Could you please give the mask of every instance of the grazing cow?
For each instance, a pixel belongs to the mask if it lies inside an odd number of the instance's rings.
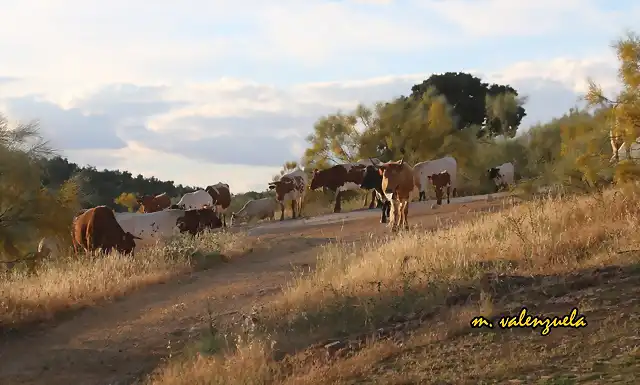
[[[284,208],[287,201],[291,201],[292,211],[292,219],[296,219],[296,211],[299,218],[302,214],[302,205],[308,180],[306,173],[302,169],[297,169],[282,176],[279,181],[269,183],[269,189],[275,190],[276,194],[276,199],[279,203],[281,208],[281,216],[280,221],[284,220]]]
[[[202,209],[186,210],[184,216],[177,219],[176,224],[181,233],[187,232],[194,236],[208,228],[213,229],[222,227],[222,222],[216,213],[214,209],[210,208],[200,208]]]
[[[378,201],[378,208],[384,201],[377,199],[378,195],[374,188],[365,188],[361,183],[361,187],[368,191],[369,190],[373,190],[371,193],[371,201],[368,207],[369,209],[373,209],[376,204],[375,202]],[[382,164],[380,160],[376,158],[370,158],[366,159],[360,159],[355,163],[360,164],[367,166],[372,166]],[[367,201],[369,197],[368,192],[364,197],[363,207],[367,207]]]
[[[377,167],[382,178],[382,189],[387,198],[392,203],[391,208],[390,225],[395,233],[401,226],[408,230],[408,210],[410,195],[414,188],[414,169],[402,159],[398,162],[387,162]]]
[[[231,195],[229,185],[221,182],[214,185],[206,187],[205,191],[211,196],[217,214],[222,216],[222,222],[224,227],[227,227],[226,220],[226,212],[231,203]]]
[[[184,194],[183,196],[177,204],[182,210],[191,210],[198,209],[202,208],[206,206],[213,207],[213,202],[212,198],[210,194],[204,190],[199,190]]]
[[[310,190],[315,190],[322,187],[329,189],[336,193],[335,198],[334,213],[341,213],[341,198],[342,192],[361,188],[362,183],[365,171],[367,166],[357,163],[348,163],[334,166],[324,170],[314,170],[310,186]],[[374,202],[372,200],[372,207]]]
[[[457,194],[457,163],[454,157],[448,156],[442,158],[418,163],[413,167],[414,177],[414,182],[419,192],[418,202],[426,200],[426,191],[428,191],[428,186],[430,182],[429,177],[430,176],[441,171],[446,171],[450,174],[451,182],[452,194],[455,198]]]
[[[151,246],[162,242],[173,235],[180,233],[188,232],[194,234],[201,231],[205,228],[214,228],[222,226],[219,220],[215,221],[211,216],[216,217],[212,208],[203,208],[192,210],[170,209],[152,213],[116,213],[115,216],[119,224],[127,231],[137,236],[141,241],[137,243],[140,247],[147,246]]]
[[[436,194],[437,205],[442,205],[443,189],[446,186],[447,198],[447,204],[450,204],[451,180],[451,176],[446,170],[439,173],[433,174],[428,176],[429,180],[433,186]]]
[[[496,193],[502,188],[506,188],[514,182],[514,166],[510,161],[499,166],[488,169],[488,174],[489,178],[493,181],[496,186]]]
[[[273,198],[267,197],[261,199],[251,200],[245,203],[241,210],[238,211],[231,214],[231,227],[236,219],[239,219],[247,221],[253,218],[261,219],[270,218],[270,220],[275,220],[275,212],[278,207],[278,202]]]
[[[137,202],[141,207],[143,213],[150,213],[157,212],[163,210],[171,205],[171,201],[169,197],[166,193],[163,193],[155,196],[147,195],[137,198]]]
[[[72,236],[74,250],[77,254],[80,247],[89,252],[92,252],[100,248],[107,254],[114,248],[119,252],[125,254],[132,254],[136,246],[135,239],[142,239],[125,230],[120,225],[116,219],[113,211],[106,206],[98,206],[87,210],[74,219]]]
[[[369,190],[369,189],[373,189],[378,198],[382,203],[382,213],[380,223],[387,223],[387,218],[389,217],[391,206],[391,201],[387,199],[382,189],[382,177],[379,172],[377,167],[373,165],[366,166],[366,168],[361,186],[361,188]]]

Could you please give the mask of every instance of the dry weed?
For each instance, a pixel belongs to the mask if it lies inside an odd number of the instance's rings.
[[[96,256],[82,255],[77,258],[71,255],[55,260],[44,261],[34,272],[15,270],[0,275],[0,326],[14,326],[27,322],[49,319],[59,312],[93,304],[98,301],[122,296],[138,288],[163,281],[192,269],[194,261],[207,263],[226,258],[232,254],[246,250],[250,244],[243,233],[207,232],[193,238],[185,235],[173,239],[163,246],[137,250],[134,257],[127,257],[117,253]]]

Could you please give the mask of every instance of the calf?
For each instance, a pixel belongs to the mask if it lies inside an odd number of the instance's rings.
[[[382,203],[381,207],[382,211],[380,223],[387,223],[387,219],[390,214],[391,205],[391,201],[387,199],[387,198],[382,189],[382,175],[378,171],[377,167],[373,165],[370,165],[366,167],[363,179],[361,184],[361,188],[369,190],[370,189],[374,190],[377,197]]]
[[[248,221],[252,218],[262,219],[269,218],[274,221],[275,217],[275,212],[278,206],[278,202],[274,198],[269,197],[265,198],[247,201],[242,209],[237,212],[231,214],[231,227],[234,221],[239,218],[239,219]]]
[[[281,208],[281,214],[280,221],[284,220],[284,208],[287,201],[291,201],[292,213],[292,219],[296,219],[296,212],[298,217],[302,216],[302,204],[304,197],[308,180],[306,173],[302,169],[297,169],[284,175],[277,181],[269,183],[269,189],[276,191],[276,199],[279,203]]]
[[[105,253],[109,253],[114,248],[118,251],[124,254],[132,254],[136,246],[135,239],[142,239],[129,232],[124,230],[117,221],[112,210],[105,206],[98,206],[87,210],[74,218],[72,235],[74,251],[78,253],[80,247],[84,248],[87,252],[92,252],[98,249],[102,249]]]
[[[311,191],[322,187],[327,188],[335,193],[335,198],[334,213],[341,213],[341,193],[345,191],[359,189],[362,183],[365,171],[367,166],[357,163],[351,164],[344,164],[336,165],[328,169],[322,170],[314,170],[310,186]]]
[[[453,196],[456,196],[457,192],[457,163],[454,157],[447,156],[442,158],[418,163],[413,167],[414,179],[415,184],[419,191],[418,201],[426,201],[426,191],[428,190],[428,186],[430,182],[429,176],[444,170],[449,173],[451,181],[451,186],[453,190]]]
[[[398,162],[388,162],[378,166],[378,170],[382,178],[382,189],[387,198],[392,203],[391,210],[391,227],[394,232],[398,230],[401,226],[405,229],[409,228],[407,219],[408,215],[408,208],[410,196],[414,188],[414,181],[413,168],[402,159]]]
[[[427,177],[432,184],[436,193],[437,205],[442,205],[443,189],[446,186],[447,198],[447,204],[450,204],[451,179],[450,175],[446,170],[439,173],[430,175]]]
[[[176,225],[182,233],[186,232],[194,236],[208,228],[209,229],[213,229],[222,227],[222,222],[214,209],[210,208],[200,208],[202,209],[187,210],[184,212],[184,216],[180,217],[176,220]]]
[[[493,181],[496,187],[495,191],[498,192],[502,188],[506,188],[514,182],[514,166],[510,161],[499,166],[491,168],[487,170],[489,178]]]
[[[141,206],[141,212],[146,213],[151,213],[163,210],[166,208],[170,207],[171,203],[169,196],[165,193],[154,196],[150,195],[145,195],[137,199],[137,203]]]
[[[211,197],[217,214],[221,215],[222,219],[223,227],[227,227],[226,220],[226,212],[231,203],[231,195],[229,185],[221,182],[211,186],[207,186],[205,190]]]
[[[207,191],[203,190],[199,190],[184,194],[183,196],[177,204],[182,210],[189,210],[200,209],[206,206],[213,207],[213,201],[211,195]]]

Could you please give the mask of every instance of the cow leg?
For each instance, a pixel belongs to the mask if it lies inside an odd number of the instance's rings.
[[[283,221],[284,219],[284,211],[285,209],[284,202],[280,203],[279,202],[281,209],[281,214],[280,221]]]
[[[374,209],[377,202],[377,195],[375,190],[372,190],[371,193],[371,201],[369,205],[368,209]],[[366,196],[368,197],[368,192]]]
[[[450,186],[447,186],[447,204],[450,204]]]
[[[292,215],[292,219],[295,219],[296,217],[296,212],[297,200],[293,199],[291,202]]]
[[[407,230],[409,229],[408,220],[408,213],[409,201],[407,200],[403,202],[403,213],[402,218],[405,230]]]
[[[341,211],[341,191],[337,191],[335,198],[334,213],[340,213]]]
[[[452,191],[452,197],[454,197],[454,199],[457,195],[457,189],[455,186]]]

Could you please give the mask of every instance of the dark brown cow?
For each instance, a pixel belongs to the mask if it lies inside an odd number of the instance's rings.
[[[146,213],[150,213],[165,210],[163,209],[168,208],[172,205],[169,197],[165,192],[156,196],[148,195],[143,196],[137,199],[137,203],[141,206],[141,212]]]
[[[106,206],[98,206],[87,210],[74,219],[72,236],[74,249],[77,255],[80,247],[89,252],[92,252],[98,249],[102,249],[105,253],[109,253],[114,248],[121,253],[126,254],[132,254],[136,245],[134,239],[140,239],[128,232],[124,231],[117,221],[113,211]]]
[[[276,199],[281,208],[281,216],[280,221],[284,220],[284,208],[287,201],[291,201],[292,213],[292,219],[296,219],[296,212],[299,218],[302,214],[302,203],[304,199],[307,182],[307,176],[305,172],[299,168],[282,176],[279,181],[269,182],[269,189],[276,191]]]
[[[226,220],[226,212],[231,202],[231,195],[229,185],[224,183],[220,182],[214,185],[206,187],[205,191],[207,191],[212,198],[213,202],[213,206],[215,207],[217,213],[222,216],[222,221],[223,227],[227,227]]]
[[[431,182],[436,193],[437,205],[441,205],[443,196],[443,188],[446,187],[447,197],[447,204],[450,204],[451,180],[451,175],[445,170],[437,174],[433,174],[428,176],[429,181]]]
[[[341,212],[341,196],[343,191],[360,189],[363,182],[367,165],[356,163],[352,164],[346,164],[336,165],[330,168],[323,170],[314,170],[309,188],[315,190],[322,187],[331,190],[336,194],[335,197],[334,214]],[[372,193],[372,200],[369,208],[373,208],[376,201],[375,190]]]
[[[207,228],[213,229],[222,227],[222,222],[213,209],[209,208],[201,208],[203,209],[186,210],[184,216],[179,218],[176,223],[181,232],[187,232],[194,235],[203,231]]]

